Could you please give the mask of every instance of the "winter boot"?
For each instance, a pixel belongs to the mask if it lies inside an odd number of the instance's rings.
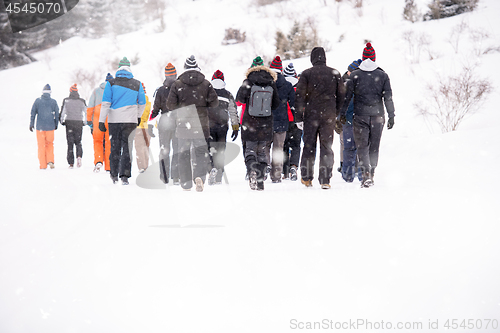
[[[257,175],[255,171],[253,170],[251,171],[250,171],[248,179],[249,181],[249,185],[252,191],[257,189]]]
[[[212,186],[213,185],[216,183],[216,178],[218,171],[216,168],[212,168],[209,174],[208,183],[208,185]]]
[[[361,188],[368,188],[372,186],[373,186],[373,181],[372,181],[370,172],[364,172],[363,174],[363,178],[361,182]]]
[[[293,181],[297,181],[297,168],[294,164],[292,167],[291,165],[290,172],[290,180]]]
[[[330,189],[331,187],[331,185],[329,184],[321,184],[321,188],[324,189]]]
[[[271,166],[267,165],[266,164],[264,179],[264,181],[267,180],[268,177],[271,171]]]
[[[118,181],[118,177],[116,176],[111,176],[111,177],[113,184],[116,184]]]
[[[302,177],[301,179],[301,183],[305,185],[307,187],[312,187],[313,185],[312,186],[312,181],[310,180],[304,180]]]
[[[342,173],[342,169],[343,163],[341,160],[339,168],[336,170],[341,173]]]
[[[71,163],[68,168],[71,169],[75,168],[74,167],[73,163],[72,165]]]
[[[121,177],[122,185],[129,185],[128,177],[124,176]]]
[[[204,185],[202,179],[200,177],[196,177],[195,179],[196,189],[197,192],[202,192],[204,188]]]
[[[264,189],[264,181],[257,181],[257,190],[259,191],[263,191]]]
[[[48,162],[48,167],[49,165],[50,169],[54,169],[55,167],[54,163],[52,162]]]
[[[77,168],[80,168],[82,165],[82,157],[78,157],[77,160]]]
[[[101,169],[103,164],[101,162],[97,162],[99,163],[96,163],[95,167],[93,171],[93,172],[97,173],[100,172]]]

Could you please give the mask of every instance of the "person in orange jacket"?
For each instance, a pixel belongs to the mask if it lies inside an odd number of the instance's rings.
[[[91,127],[94,144],[94,163],[95,165],[94,172],[99,172],[104,162],[105,170],[110,172],[110,164],[109,159],[111,147],[109,136],[109,131],[103,132],[99,129],[99,119],[103,93],[107,81],[113,80],[113,76],[109,72],[106,77],[106,81],[100,84],[93,92],[89,100],[89,104],[87,108],[87,124]],[[106,119],[106,129],[108,125]]]

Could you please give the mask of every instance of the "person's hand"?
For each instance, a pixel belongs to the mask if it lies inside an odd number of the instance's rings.
[[[87,121],[87,124],[92,130],[93,126],[93,122],[91,121]]]
[[[103,132],[106,132],[107,130],[104,123],[103,122],[99,122],[99,130]]]
[[[148,134],[151,135],[149,136],[154,138],[155,136],[153,132],[153,127],[155,127],[151,124],[148,124]]]
[[[231,135],[232,141],[235,141],[238,136],[239,131],[237,130],[233,130],[232,134]]]
[[[388,119],[387,127],[388,129],[392,129],[394,125],[395,121],[394,123],[394,117],[392,117]]]
[[[30,126],[29,129],[32,133],[34,128],[33,126]]]
[[[301,122],[296,122],[296,125],[298,129],[303,130],[304,125],[303,121],[299,121]]]
[[[139,116],[137,119],[137,126],[139,126],[141,122],[141,118]]]
[[[345,125],[347,121],[346,116],[344,115],[340,115],[339,120],[342,125]]]
[[[159,110],[153,110],[150,115],[149,120],[151,120],[157,117],[159,113]]]
[[[335,132],[340,135],[341,134],[343,130],[343,126],[340,121],[341,120],[336,120],[335,123]]]

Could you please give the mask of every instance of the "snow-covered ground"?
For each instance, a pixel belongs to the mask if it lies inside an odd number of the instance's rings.
[[[476,56],[477,48],[500,47],[500,3],[496,0],[481,0],[475,12],[437,21],[412,23],[402,20],[403,0],[365,0],[361,16],[348,3],[290,0],[259,8],[248,0],[181,0],[170,3],[166,32],[158,33],[154,22],[140,31],[112,39],[88,40],[76,37],[36,55],[40,62],[0,72],[0,162],[2,214],[0,220],[0,333],[102,332],[279,332],[335,330],[336,324],[355,322],[361,332],[383,327],[409,332],[444,331],[447,319],[449,325],[473,318],[474,328],[469,332],[497,332],[500,325],[500,220],[497,209],[500,183],[495,170],[500,161],[500,128],[498,51]],[[68,95],[74,72],[80,69],[114,72],[106,60],[137,56],[141,62],[131,67],[136,77],[146,83],[149,97],[161,83],[163,67],[171,61],[180,72],[185,58],[194,53],[208,79],[217,68],[224,72],[229,90],[235,94],[245,71],[257,54],[269,60],[274,56],[274,31],[278,28],[287,33],[295,21],[314,17],[321,38],[327,47],[327,64],[344,72],[352,61],[361,57],[365,39],[371,40],[377,54],[377,63],[389,74],[394,92],[396,123],[394,129],[384,131],[374,188],[360,189],[358,181],[348,184],[334,171],[331,190],[321,190],[316,180],[312,189],[290,180],[277,185],[266,182],[264,192],[251,191],[244,179],[245,170],[241,153],[226,168],[229,184],[205,188],[204,193],[186,192],[172,185],[153,190],[138,186],[137,165],[133,164],[131,186],[113,185],[107,173],[93,174],[93,153],[90,129],[85,127],[83,168],[67,169],[65,129],[61,125],[55,134],[55,170],[38,170],[36,135],[28,130],[31,106],[47,82],[52,86],[53,96],[59,103]],[[444,134],[418,116],[413,104],[425,101],[424,87],[440,76],[459,74],[463,64],[477,64],[476,75],[490,80],[495,88],[478,114],[466,119],[457,131]],[[430,36],[429,52],[423,50],[417,63],[402,35],[408,30]],[[247,33],[247,43],[223,47],[224,28],[236,27]],[[455,52],[449,40],[454,27],[465,21],[469,27],[459,40],[459,52]],[[470,40],[470,31],[488,32],[479,45]],[[299,72],[311,66],[308,58],[292,60]],[[152,140],[152,159],[158,160],[158,138]],[[336,169],[340,155],[337,135],[334,142]],[[156,170],[152,166],[143,177],[154,180]]]

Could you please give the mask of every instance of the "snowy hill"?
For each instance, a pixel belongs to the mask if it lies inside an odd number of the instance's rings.
[[[366,0],[360,13],[348,2],[290,0],[259,7],[249,0],[181,0],[169,3],[167,29],[159,33],[157,21],[138,32],[96,40],[72,38],[51,49],[35,54],[39,62],[0,72],[0,144],[3,211],[0,224],[0,333],[41,332],[292,332],[322,323],[316,330],[328,330],[328,324],[364,321],[363,331],[373,331],[383,321],[397,331],[414,332],[443,331],[447,322],[473,319],[473,332],[497,332],[500,319],[500,219],[497,213],[499,179],[495,177],[495,166],[500,163],[499,71],[495,65],[500,53],[483,51],[500,47],[500,1],[481,0],[475,12],[436,21],[411,23],[402,19],[404,0]],[[327,51],[327,64],[343,73],[352,61],[361,57],[365,39],[371,41],[377,53],[377,63],[391,76],[397,119],[393,130],[384,130],[375,187],[360,190],[359,182],[345,183],[335,171],[329,191],[321,190],[315,179],[313,188],[306,188],[298,182],[269,183],[263,192],[251,191],[244,179],[245,171],[241,153],[226,168],[229,184],[205,188],[204,193],[184,192],[174,185],[151,190],[136,185],[137,165],[133,163],[131,186],[113,185],[106,173],[93,174],[93,150],[89,127],[84,128],[82,169],[67,169],[65,130],[60,126],[55,135],[55,170],[38,170],[36,135],[28,130],[31,106],[47,82],[51,87],[59,106],[74,82],[75,73],[116,72],[114,60],[125,56],[139,61],[131,67],[135,76],[146,84],[149,97],[162,82],[164,66],[171,61],[180,72],[186,57],[194,53],[208,79],[217,68],[224,72],[229,91],[235,94],[252,59],[259,54],[269,62],[275,54],[274,39],[277,28],[287,33],[295,22],[312,18]],[[478,77],[489,79],[495,88],[478,113],[465,119],[456,132],[442,134],[437,126],[419,117],[414,105],[426,101],[425,86],[449,75],[459,75],[464,65],[474,66]],[[247,34],[245,44],[221,45],[226,28],[235,28]],[[291,60],[299,72],[311,66],[307,57]],[[151,144],[153,160],[158,160],[158,137]],[[455,43],[450,42],[460,24],[467,25]],[[339,160],[338,136],[334,137],[335,169]],[[428,36],[418,53],[418,36]],[[89,99],[90,89],[81,86],[82,97]],[[428,328],[438,320],[439,330]],[[425,10],[425,0],[417,2]],[[469,37],[481,31],[480,38]]]

